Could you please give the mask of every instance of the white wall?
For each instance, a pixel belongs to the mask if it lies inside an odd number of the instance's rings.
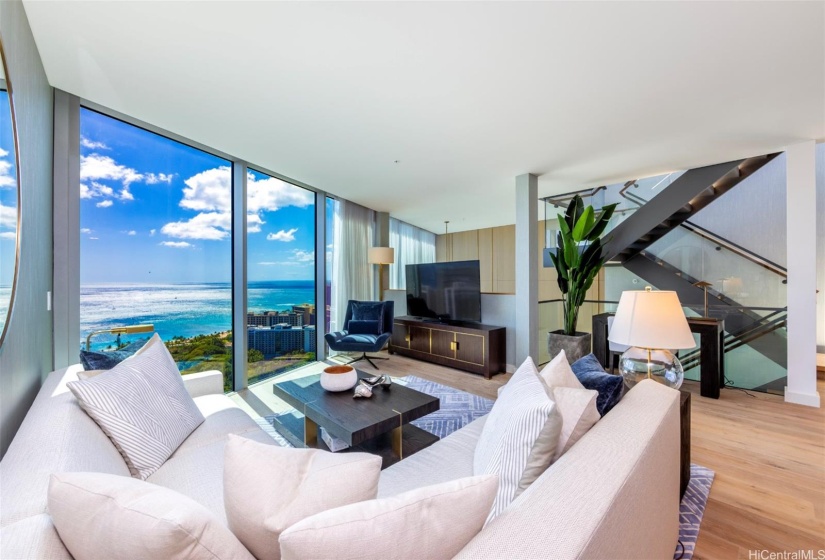
[[[825,143],[821,143],[816,146],[816,174],[817,196],[817,287],[818,292],[817,297],[817,344],[818,352],[825,353]]]
[[[20,261],[15,299],[5,339],[0,350],[0,455],[4,454],[38,391],[43,378],[52,368],[52,318],[46,307],[47,292],[52,290],[52,153],[53,97],[21,1],[0,1],[0,33],[3,43],[17,124],[20,166],[18,172],[22,187],[20,243]]]

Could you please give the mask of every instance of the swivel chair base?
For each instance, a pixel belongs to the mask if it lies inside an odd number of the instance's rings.
[[[378,366],[371,360],[386,360],[390,359],[387,357],[371,356],[367,356],[365,352],[361,356],[347,362],[347,365],[363,360],[367,361],[377,370],[379,370]]]

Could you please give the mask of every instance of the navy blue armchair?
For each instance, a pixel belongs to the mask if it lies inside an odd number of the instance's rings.
[[[380,359],[389,359],[384,357],[367,356],[367,352],[379,352],[389,339],[392,333],[394,310],[394,302],[390,301],[377,302],[349,300],[342,331],[326,334],[325,339],[331,350],[342,352],[359,352],[363,354],[347,363],[349,364],[362,360],[367,360],[375,369],[379,369],[373,360]]]

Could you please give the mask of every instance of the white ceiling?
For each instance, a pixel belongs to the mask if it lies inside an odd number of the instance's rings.
[[[514,177],[527,172],[538,174],[540,196],[772,151],[802,140],[825,138],[825,3],[768,2],[444,3],[165,2],[23,1],[50,81],[54,86],[285,175],[436,232],[450,219],[450,231],[514,223]]]

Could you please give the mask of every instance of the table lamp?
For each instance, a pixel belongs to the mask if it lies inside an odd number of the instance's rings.
[[[383,266],[386,264],[390,264],[394,263],[394,249],[390,247],[373,247],[368,249],[368,262],[371,264],[379,264],[379,300],[383,301],[384,288],[383,273]]]
[[[622,293],[608,339],[613,342],[630,346],[620,357],[620,370],[628,389],[646,377],[676,389],[680,387],[684,378],[683,366],[671,350],[694,348],[696,344],[676,292],[670,291],[654,291],[649,286],[643,291],[626,291]]]

